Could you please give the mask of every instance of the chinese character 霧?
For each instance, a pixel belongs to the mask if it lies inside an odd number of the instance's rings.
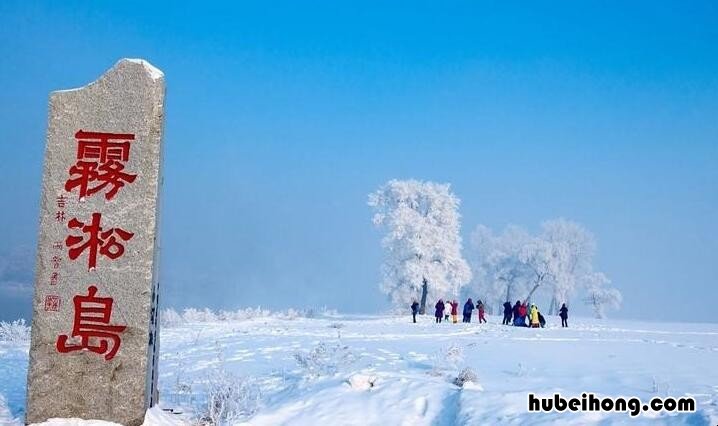
[[[134,134],[121,134],[94,132],[87,132],[80,130],[75,135],[78,142],[77,157],[77,162],[69,168],[70,177],[65,184],[65,190],[71,192],[77,187],[80,199],[94,194],[105,189],[105,198],[110,201],[124,185],[135,181],[137,175],[124,173],[124,163],[129,160],[130,142],[135,138]]]

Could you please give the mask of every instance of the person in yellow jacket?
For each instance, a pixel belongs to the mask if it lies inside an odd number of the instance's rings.
[[[531,305],[530,314],[530,324],[531,328],[540,328],[539,313],[537,306],[534,304]]]

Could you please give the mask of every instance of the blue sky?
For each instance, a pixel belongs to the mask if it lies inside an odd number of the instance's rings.
[[[625,307],[613,316],[629,318],[716,321],[716,314],[704,301],[718,298],[718,5],[714,2],[366,2],[235,2],[180,5],[175,2],[40,2],[0,1],[0,130],[2,240],[0,246],[0,320],[29,314],[38,208],[49,91],[85,85],[123,57],[144,57],[165,72],[167,85],[165,180],[162,221],[162,284],[165,305],[225,308],[261,305],[277,308],[327,306],[350,312],[374,312],[387,308],[379,291],[380,233],[372,229],[366,195],[390,178],[417,178],[451,183],[462,204],[464,238],[479,222],[498,229],[511,222],[537,230],[543,220],[562,216],[582,223],[596,234],[599,245],[598,265],[624,294]]]

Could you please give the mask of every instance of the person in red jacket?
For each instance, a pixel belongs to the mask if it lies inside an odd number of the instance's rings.
[[[484,305],[480,299],[477,304],[477,307],[479,319],[479,323],[486,323],[487,321],[485,318],[484,313],[485,315],[485,309]]]
[[[526,302],[523,302],[519,308],[519,318],[520,316],[519,325],[522,326],[528,326],[526,322],[526,317],[528,313],[528,308]]]
[[[451,303],[451,310],[452,320],[455,325],[458,321],[458,309],[459,303],[455,300],[454,299]]]

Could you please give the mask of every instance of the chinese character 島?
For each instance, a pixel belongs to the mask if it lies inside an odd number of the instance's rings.
[[[88,234],[87,240],[83,244],[84,237],[71,235],[66,238],[65,243],[69,248],[68,253],[70,259],[75,260],[87,249],[89,249],[88,260],[88,268],[92,270],[96,265],[98,253],[114,260],[123,255],[124,251],[124,246],[117,240],[129,241],[135,234],[119,228],[111,228],[105,231],[100,225],[101,217],[101,213],[93,213],[91,223],[85,224],[74,218],[68,222],[69,229],[79,229],[84,233]]]
[[[134,134],[120,134],[96,132],[87,132],[80,130],[74,135],[78,142],[77,157],[77,162],[69,169],[70,177],[65,184],[65,190],[72,192],[75,188],[79,188],[79,198],[92,195],[99,191],[103,190],[109,186],[105,193],[105,198],[110,201],[126,183],[133,183],[137,175],[129,174],[124,172],[124,163],[129,160],[130,142],[135,139]]]
[[[121,345],[120,333],[124,332],[127,326],[109,325],[112,313],[113,298],[96,297],[97,290],[96,286],[89,286],[87,295],[77,295],[73,297],[74,311],[73,329],[70,337],[80,337],[80,343],[75,345],[67,345],[69,335],[59,335],[56,344],[57,350],[62,354],[85,349],[104,356],[105,360],[111,360],[115,356]],[[91,339],[95,340],[96,345],[92,344]]]

